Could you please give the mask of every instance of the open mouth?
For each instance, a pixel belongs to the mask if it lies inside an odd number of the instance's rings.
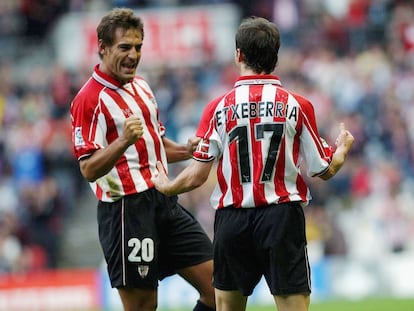
[[[130,72],[135,72],[136,69],[136,65],[134,64],[125,64],[123,65],[122,66],[122,67],[125,71]]]

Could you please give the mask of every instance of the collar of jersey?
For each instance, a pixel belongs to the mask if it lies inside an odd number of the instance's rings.
[[[235,83],[235,87],[243,85],[266,84],[272,84],[281,85],[281,83],[278,77],[273,75],[253,75],[249,76],[243,76],[239,77]]]
[[[99,69],[99,65],[98,63],[95,67],[95,69],[92,75],[95,80],[102,84],[106,87],[113,89],[117,89],[122,87],[124,84],[115,79],[109,75],[106,74]]]

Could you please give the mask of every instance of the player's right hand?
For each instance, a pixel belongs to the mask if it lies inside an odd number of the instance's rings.
[[[138,141],[138,140],[143,134],[143,127],[141,119],[139,117],[132,115],[126,119],[124,123],[123,134],[124,138],[127,140],[129,144],[133,144]]]
[[[166,173],[165,169],[163,165],[160,161],[157,161],[156,166],[156,170],[153,174],[151,178],[151,180],[157,190],[163,193],[165,193],[166,190],[170,181]]]

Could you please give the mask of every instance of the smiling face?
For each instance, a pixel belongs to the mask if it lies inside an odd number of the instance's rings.
[[[124,84],[134,78],[141,56],[141,50],[143,42],[143,38],[142,33],[138,30],[133,28],[126,30],[122,28],[116,28],[113,44],[109,46],[101,42],[99,44],[99,52],[102,57],[102,61],[100,65],[100,70],[105,73],[111,76],[120,82]]]

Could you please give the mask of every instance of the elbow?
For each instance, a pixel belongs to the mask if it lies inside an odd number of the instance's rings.
[[[83,160],[84,161],[80,161],[80,171],[85,180],[89,182],[94,182],[99,178],[94,171],[90,169],[86,162],[88,162]]]
[[[98,177],[91,173],[86,170],[81,170],[81,173],[84,178],[85,179],[87,180],[85,181],[91,182],[95,182]]]
[[[325,181],[330,179],[336,175],[342,166],[343,161],[342,163],[331,163],[331,164],[328,169],[324,173],[319,176],[321,179],[325,180]]]
[[[326,181],[327,180],[331,179],[334,175],[332,175],[329,171],[324,174],[319,176],[321,179]]]

